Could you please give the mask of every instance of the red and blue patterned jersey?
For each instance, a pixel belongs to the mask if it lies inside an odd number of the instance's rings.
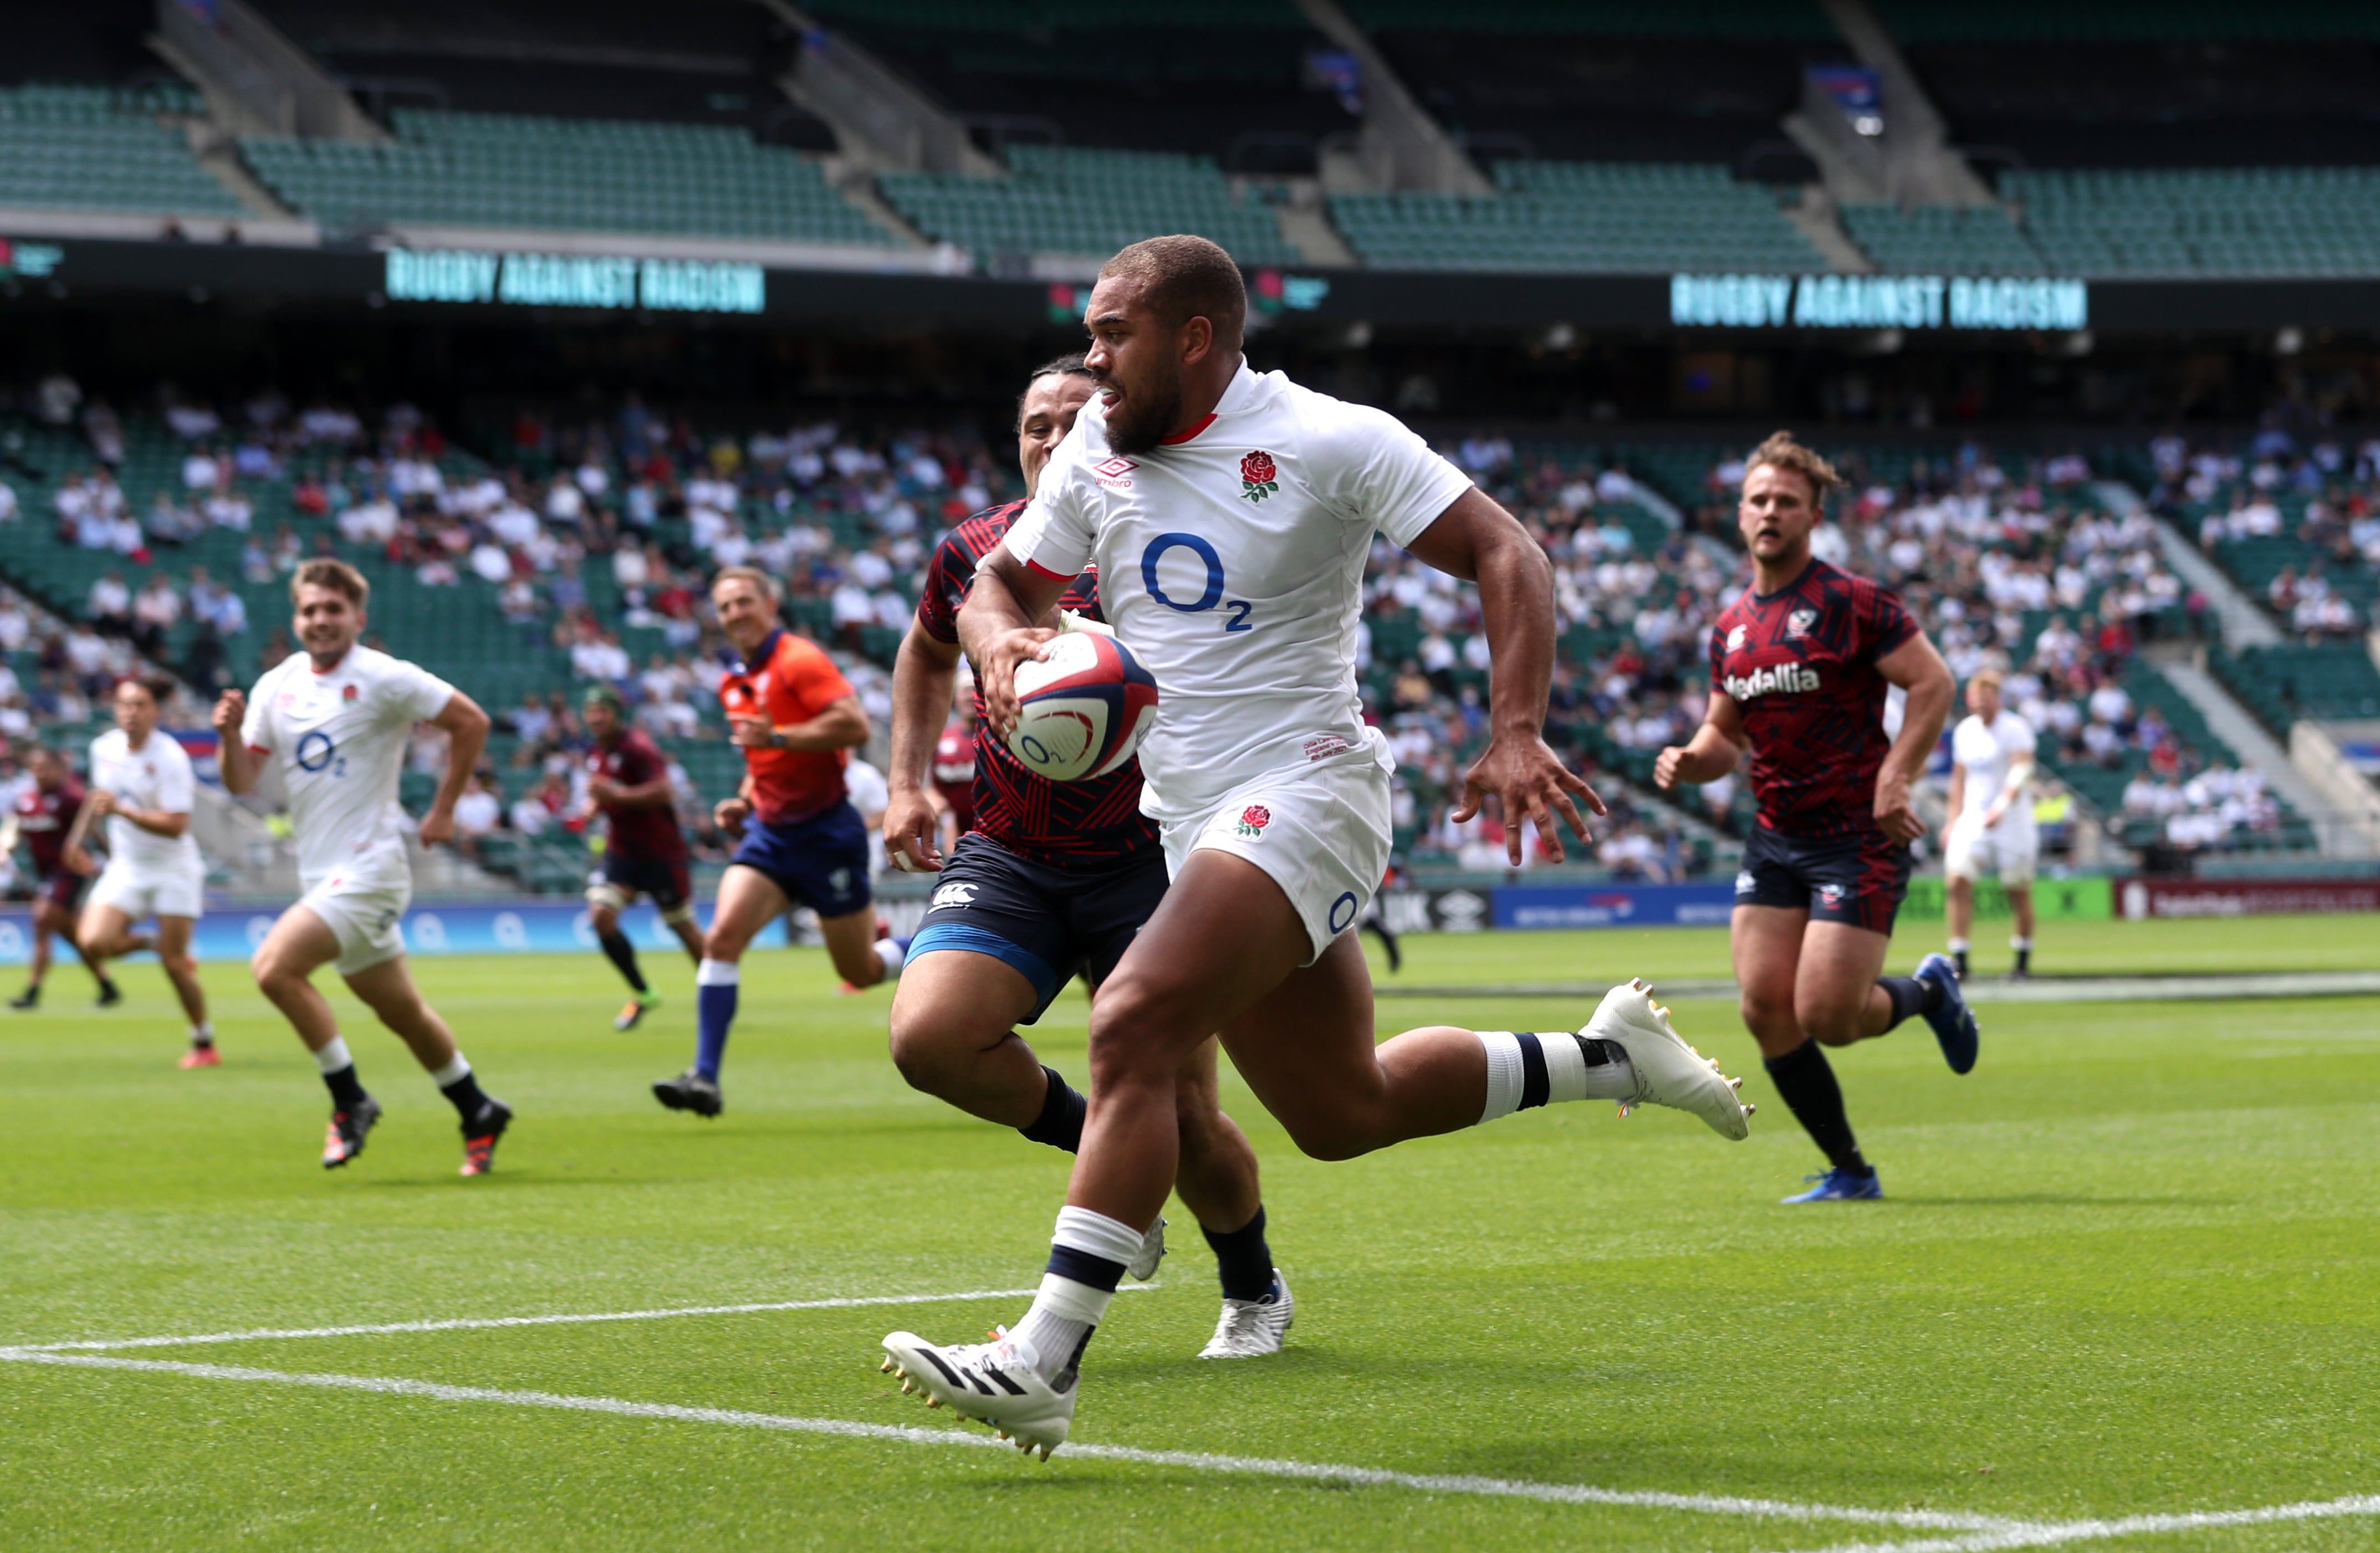
[[[35,874],[45,882],[64,871],[64,843],[87,795],[81,783],[70,775],[57,787],[46,789],[29,782],[14,804],[19,836],[31,856]]]
[[[1105,777],[1066,783],[1053,783],[1026,767],[990,733],[979,690],[977,701],[973,830],[1020,855],[1060,867],[1128,855],[1156,843],[1158,827],[1138,810],[1143,779],[1136,758]],[[1026,506],[1021,500],[984,511],[964,521],[941,542],[930,560],[916,618],[940,642],[957,644],[957,619],[981,560],[994,550]],[[1096,620],[1100,616],[1095,572],[1086,572],[1070,584],[1059,605]]]
[[[1709,645],[1713,689],[1735,701],[1752,753],[1751,775],[1762,827],[1793,836],[1836,836],[1874,831],[1875,783],[1891,743],[1881,723],[1888,686],[1876,662],[1917,634],[1916,625],[1893,592],[1815,559],[1794,582],[1773,595],[1760,595],[1748,588],[1718,618]]]
[[[673,804],[656,807],[601,806],[610,826],[607,846],[627,857],[672,862],[683,860],[686,854],[686,843]],[[626,728],[607,746],[599,742],[590,745],[585,762],[589,776],[602,776],[624,787],[640,787],[667,774],[667,760],[651,739],[638,729]]]

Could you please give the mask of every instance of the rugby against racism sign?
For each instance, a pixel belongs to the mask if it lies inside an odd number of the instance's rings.
[[[693,260],[392,248],[385,252],[383,291],[390,300],[759,314],[765,309],[765,272],[758,263]]]
[[[2079,331],[2090,324],[2088,283],[2078,279],[1914,275],[1678,273],[1670,282],[1670,320],[1674,325],[1750,328],[1815,328]]]

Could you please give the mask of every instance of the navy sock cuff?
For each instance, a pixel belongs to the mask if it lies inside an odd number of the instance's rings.
[[[1044,1065],[1047,1086],[1042,1111],[1031,1125],[1018,1130],[1025,1138],[1072,1153],[1078,1152],[1087,1111],[1087,1099],[1055,1070]]]
[[[1046,1272],[1108,1292],[1116,1291],[1126,1266],[1073,1247],[1052,1245]]]

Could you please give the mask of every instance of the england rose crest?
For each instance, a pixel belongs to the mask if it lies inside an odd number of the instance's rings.
[[[1273,457],[1267,452],[1258,449],[1244,455],[1241,466],[1244,498],[1257,503],[1278,491],[1277,471]]]
[[[1261,804],[1251,804],[1245,808],[1235,827],[1239,836],[1249,839],[1260,839],[1271,818],[1269,808]]]

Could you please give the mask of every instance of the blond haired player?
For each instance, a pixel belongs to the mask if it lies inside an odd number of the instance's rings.
[[[2003,705],[2003,675],[1988,666],[1972,676],[1965,693],[1970,714],[1955,728],[1944,844],[1949,952],[1962,981],[1968,975],[1975,880],[1986,869],[1994,874],[2010,901],[2013,920],[2013,979],[2028,978],[2035,922],[2032,888],[2039,847],[2029,787],[2035,769],[2036,737],[2029,723]]]
[[[226,690],[213,710],[224,784],[236,795],[253,790],[269,763],[279,770],[286,788],[304,895],[282,915],[250,960],[256,984],[287,1018],[317,1062],[334,1103],[321,1160],[325,1168],[341,1167],[359,1154],[382,1108],[362,1086],[332,1009],[310,978],[318,966],[332,963],[352,991],[406,1044],[458,1112],[465,1145],[462,1175],[485,1175],[513,1111],[483,1093],[444,1020],[424,1001],[409,975],[399,922],[411,899],[411,876],[404,837],[409,822],[395,800],[401,769],[412,725],[426,721],[450,735],[447,769],[419,831],[425,845],[452,839],[455,806],[484,745],[490,719],[469,697],[416,665],[358,644],[367,621],[369,582],[346,563],[319,557],[303,563],[291,578],[295,634],[303,649],[264,673],[250,695]]]

